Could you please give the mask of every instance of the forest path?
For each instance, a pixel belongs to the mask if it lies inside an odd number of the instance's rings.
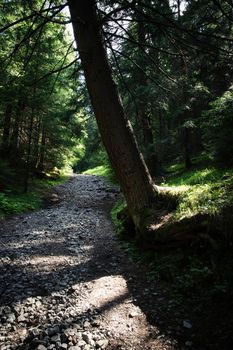
[[[157,327],[149,324],[144,313],[139,306],[138,299],[150,308],[148,294],[155,299],[160,295],[144,285],[143,278],[138,275],[137,269],[120,248],[114,233],[109,212],[119,191],[109,186],[103,179],[95,176],[75,175],[70,181],[56,189],[60,202],[42,210],[12,218],[0,224],[0,317],[1,321],[0,350],[19,349],[26,350],[30,349],[45,350],[60,349],[67,350],[118,349],[148,349],[167,350],[177,348],[175,340],[164,335]],[[135,285],[139,281],[139,286]]]

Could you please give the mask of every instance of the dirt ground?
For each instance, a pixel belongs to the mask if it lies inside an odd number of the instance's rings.
[[[165,297],[161,286],[157,280],[149,281],[144,271],[127,257],[126,253],[122,250],[116,237],[110,216],[110,210],[119,194],[118,189],[110,186],[101,178],[89,175],[75,175],[69,182],[58,187],[51,197],[55,204],[35,212],[15,217],[0,224],[0,350],[24,350],[35,349],[39,350],[54,349],[61,350],[126,349],[149,349],[163,350],[184,349],[206,349],[200,346],[194,347],[192,321],[182,315],[172,313],[172,301]],[[166,312],[160,309],[161,304]]]

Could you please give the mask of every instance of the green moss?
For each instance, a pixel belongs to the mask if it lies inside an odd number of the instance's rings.
[[[119,199],[114,206],[111,211],[111,214],[112,220],[114,224],[116,231],[119,235],[121,235],[123,230],[124,230],[124,227],[122,219],[119,218],[120,214],[126,209],[126,203],[124,199],[122,198],[123,199]]]
[[[201,213],[201,214],[218,215],[225,206],[233,202],[233,193],[232,189],[233,177],[233,169],[223,170],[212,167],[196,170],[192,170],[179,175],[169,177],[162,185],[171,187],[171,191],[179,195],[179,203],[177,207],[175,215],[176,219],[180,219],[184,217],[189,217]]]

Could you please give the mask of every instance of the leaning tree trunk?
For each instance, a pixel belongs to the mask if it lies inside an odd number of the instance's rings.
[[[88,90],[90,95],[92,105],[101,135],[104,144],[128,205],[128,209],[136,227],[140,232],[145,212],[145,209],[151,207],[155,200],[156,195],[158,191],[153,182],[137,145],[132,128],[125,115],[116,85],[113,79],[106,52],[101,34],[101,29],[97,19],[95,4],[94,0],[70,0],[68,1],[74,33],[84,72]]]

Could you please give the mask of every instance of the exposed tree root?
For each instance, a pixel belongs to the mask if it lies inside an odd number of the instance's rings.
[[[140,227],[136,229],[132,219],[127,208],[118,213],[118,219],[122,222],[123,229],[120,236],[125,239],[135,239],[140,245],[146,249],[161,250],[198,245],[206,245],[216,250],[219,240],[232,240],[232,237],[226,236],[225,232],[229,232],[229,228],[233,224],[231,215],[232,209],[227,207],[221,209],[220,213],[214,216],[209,214],[198,213],[194,215],[180,219],[175,218],[175,210],[179,200],[179,195],[173,192],[168,188],[160,188],[160,193],[158,198],[154,207],[145,209],[140,218]]]

